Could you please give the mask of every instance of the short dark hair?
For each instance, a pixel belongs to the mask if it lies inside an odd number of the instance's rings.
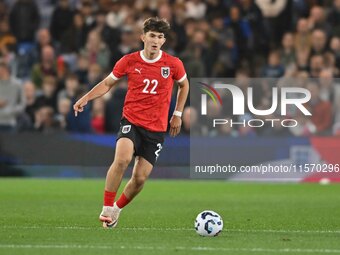
[[[157,17],[152,17],[147,19],[146,19],[143,24],[143,33],[147,33],[148,31],[152,31],[162,33],[166,36],[168,32],[170,29],[170,25],[166,19],[161,19]]]

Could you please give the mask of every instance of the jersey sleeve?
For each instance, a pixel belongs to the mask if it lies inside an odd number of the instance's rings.
[[[110,74],[111,78],[115,79],[113,80],[118,80],[125,75],[126,75],[127,71],[128,63],[127,56],[123,56],[119,61],[117,61],[111,73]]]
[[[179,58],[176,58],[175,61],[175,68],[174,77],[173,77],[177,82],[181,82],[185,80],[187,76],[185,70],[183,63]]]

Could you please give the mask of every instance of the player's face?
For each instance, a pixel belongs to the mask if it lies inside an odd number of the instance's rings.
[[[166,39],[165,38],[163,33],[156,32],[152,31],[148,31],[148,32],[142,35],[141,38],[144,43],[144,50],[151,54],[158,54],[159,51],[162,46],[165,42]]]

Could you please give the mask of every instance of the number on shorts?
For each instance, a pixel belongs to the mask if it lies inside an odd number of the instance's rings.
[[[156,159],[157,160],[159,156],[159,154],[162,149],[162,145],[163,144],[159,143],[157,145],[158,150],[155,151]]]

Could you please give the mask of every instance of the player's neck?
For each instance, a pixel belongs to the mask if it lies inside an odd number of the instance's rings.
[[[145,50],[145,49],[141,51],[143,52],[142,53],[146,59],[151,60],[153,60],[157,58],[161,53],[160,49],[157,53],[152,53]]]

